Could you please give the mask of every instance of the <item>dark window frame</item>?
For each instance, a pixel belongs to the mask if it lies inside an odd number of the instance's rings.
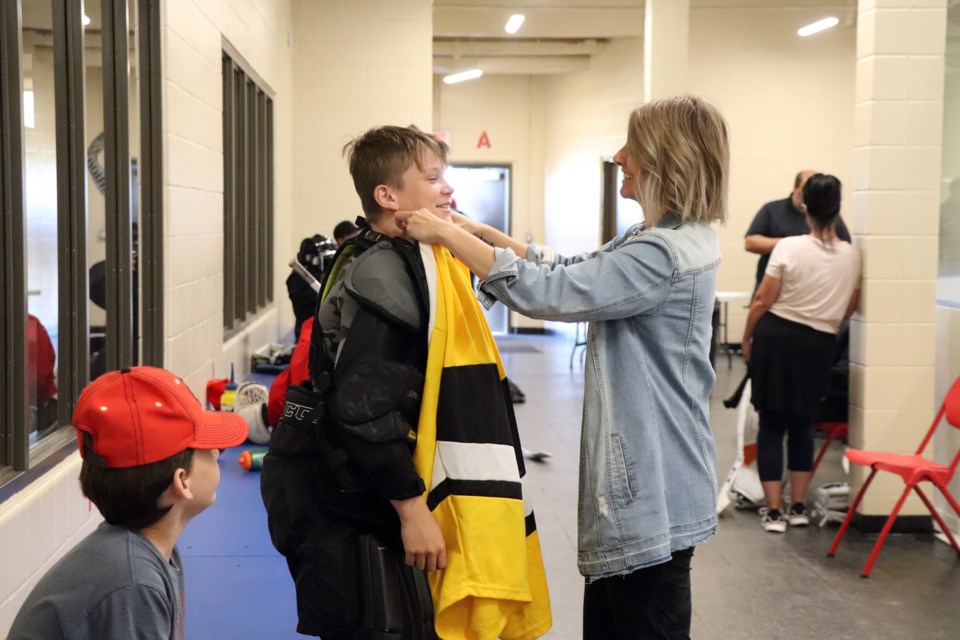
[[[141,307],[141,336],[143,348],[140,357],[141,364],[162,367],[164,363],[164,264],[163,249],[164,235],[163,203],[162,58],[161,0],[138,0],[139,72],[140,155],[139,164],[140,189],[139,218],[140,223]]]
[[[0,290],[0,335],[0,354],[6,375],[0,377],[0,421],[0,465],[20,470],[26,466],[26,432],[15,426],[27,424],[29,399],[26,385],[27,357],[25,336],[26,328],[26,259],[23,240],[25,232],[24,171],[23,125],[21,62],[21,20],[19,3],[1,2],[0,7],[0,139],[6,141],[0,150],[0,198],[2,202],[2,252],[0,266],[3,272]]]
[[[58,424],[69,424],[77,398],[89,376],[87,341],[88,313],[85,223],[86,217],[86,201],[85,124],[83,118],[72,117],[84,111],[84,51],[82,13],[79,3],[54,2],[54,36],[57,145],[58,213],[58,245],[61,258],[57,264],[60,287],[59,312],[60,344],[58,368]]]
[[[22,56],[22,16],[20,0],[0,3],[0,182],[0,339],[0,362],[6,375],[0,376],[0,487],[19,475],[29,479],[76,444],[72,432],[63,428],[30,450],[26,335],[27,299],[26,294],[25,199],[21,60]],[[54,66],[58,243],[58,423],[67,426],[80,393],[89,381],[88,275],[86,261],[86,164],[84,138],[84,47],[81,3],[70,0],[51,0]],[[115,367],[135,364],[136,329],[118,301],[129,300],[133,285],[130,252],[129,167],[127,93],[128,24],[126,0],[102,0],[102,52],[104,63],[104,125],[108,142],[105,154],[108,191],[106,221],[118,243],[108,249],[108,273],[120,273],[108,285],[108,297],[112,297],[112,315],[120,330],[108,351],[108,362]],[[161,365],[163,352],[162,195],[160,0],[133,0],[137,5],[140,84],[141,157],[141,272],[143,276],[143,363]],[[11,494],[5,490],[0,493],[0,501]]]
[[[106,370],[113,370],[134,365],[133,324],[133,270],[130,258],[133,248],[130,203],[130,174],[128,57],[126,0],[101,0],[104,120],[104,165],[106,177],[105,210],[106,234],[106,273],[117,276],[106,278]],[[113,118],[105,117],[112,112]]]
[[[273,303],[274,297],[274,176],[273,139],[274,131],[272,90],[225,38],[222,53],[224,175],[223,312],[224,340],[229,339],[245,327],[248,322]]]

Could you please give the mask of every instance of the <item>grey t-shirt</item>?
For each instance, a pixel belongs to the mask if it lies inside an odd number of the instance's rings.
[[[125,638],[143,640],[171,640],[184,638],[184,588],[182,568],[179,552],[175,547],[170,562],[166,561],[155,546],[139,532],[103,523],[47,572],[29,595],[14,620],[7,640],[100,640]]]

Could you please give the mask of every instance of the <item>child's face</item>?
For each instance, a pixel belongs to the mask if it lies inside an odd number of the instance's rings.
[[[425,151],[421,158],[422,169],[414,163],[409,166],[403,175],[402,188],[394,189],[399,211],[414,211],[425,208],[431,211],[438,217],[446,220],[451,217],[450,202],[454,190],[446,181],[444,174],[446,167],[432,151]]]
[[[193,515],[198,514],[214,503],[216,499],[216,490],[220,480],[220,468],[218,462],[219,450],[195,449],[191,467],[188,477],[189,487],[193,497]]]

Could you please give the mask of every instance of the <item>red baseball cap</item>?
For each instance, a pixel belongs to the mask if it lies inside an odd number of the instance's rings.
[[[72,423],[78,430],[78,438],[82,457],[87,455],[83,434],[89,434],[92,452],[104,460],[108,468],[126,468],[153,463],[170,457],[189,448],[200,449],[220,449],[238,445],[246,440],[249,431],[243,417],[232,413],[205,411],[182,379],[163,369],[146,366],[139,366],[103,374],[84,389],[74,412]]]

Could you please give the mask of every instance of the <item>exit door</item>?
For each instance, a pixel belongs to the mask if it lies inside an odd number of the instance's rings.
[[[455,189],[454,196],[457,211],[471,218],[489,225],[505,233],[510,234],[510,175],[511,169],[509,165],[484,165],[454,164],[449,166],[446,172],[447,182]],[[485,314],[491,331],[495,333],[505,333],[509,331],[508,309],[497,301]]]

